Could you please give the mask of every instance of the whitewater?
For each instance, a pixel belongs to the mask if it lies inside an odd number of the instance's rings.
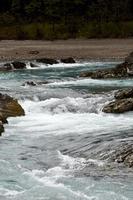
[[[0,200],[101,200],[133,200],[133,170],[112,160],[114,153],[120,149],[123,144],[133,144],[133,112],[118,115],[112,114],[106,114],[102,112],[103,106],[113,100],[114,92],[122,88],[132,87],[133,83],[133,79],[119,79],[97,80],[78,77],[81,72],[115,67],[118,62],[98,62],[80,61],[75,64],[65,64],[61,63],[53,65],[48,65],[40,64],[39,67],[31,68],[29,62],[27,62],[27,69],[10,72],[0,73],[0,92],[8,94],[16,98],[25,110],[25,116],[8,119],[9,123],[5,125],[5,130],[0,139]],[[36,83],[42,83],[35,86],[24,84],[27,81],[32,81]]]

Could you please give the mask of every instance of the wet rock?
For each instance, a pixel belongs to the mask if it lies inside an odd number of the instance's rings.
[[[4,128],[3,124],[6,123],[8,123],[7,118],[10,117],[23,116],[25,114],[23,109],[19,103],[18,102],[18,101],[7,95],[3,94],[0,93],[0,135],[3,131],[4,133]]]
[[[24,86],[28,86],[26,85],[31,86],[44,85],[50,83],[47,81],[43,81],[37,82],[31,81],[27,81],[23,84],[21,85]]]
[[[7,95],[3,94],[0,93],[0,112],[3,119],[4,120],[5,120],[9,117],[23,116],[25,114],[23,109],[19,103],[18,102],[18,101]]]
[[[13,69],[13,67],[11,63],[7,63],[1,66],[0,67],[0,71],[4,72],[8,71],[12,71]]]
[[[4,127],[2,122],[0,120],[0,136],[4,131]]]
[[[30,66],[33,68],[39,68],[39,65],[32,63],[30,63]]]
[[[94,79],[100,79],[115,78],[120,78],[127,77],[131,76],[127,73],[127,65],[123,64],[119,65],[118,64],[115,68],[104,70],[99,70],[91,72],[85,72],[80,74],[80,77],[88,77]]]
[[[54,64],[58,64],[59,63],[56,59],[46,58],[40,58],[42,59],[37,59],[36,62],[47,64],[53,65]]]
[[[89,72],[85,72],[80,74],[80,77],[87,77],[95,79],[99,79],[114,78],[120,78],[133,77],[133,51],[125,60],[122,64],[118,64],[115,68],[107,69],[100,70]]]
[[[133,98],[129,98],[125,99],[120,99],[119,101],[119,99],[110,103],[103,108],[103,112],[108,113],[123,113],[129,111],[133,111]]]
[[[25,69],[26,68],[26,64],[22,62],[15,61],[15,62],[10,63],[12,64],[14,69]]]
[[[130,89],[126,89],[117,91],[115,94],[115,98],[118,99],[132,98],[133,98],[133,90],[131,87]]]
[[[77,62],[73,59],[75,58],[70,57],[68,58],[61,59],[61,62],[64,63],[69,63],[67,64],[71,63],[69,64],[75,63]]]

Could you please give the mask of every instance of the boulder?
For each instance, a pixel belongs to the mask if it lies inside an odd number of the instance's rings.
[[[36,62],[47,64],[51,65],[60,63],[55,59],[47,58],[40,58],[42,59],[37,59]]]
[[[119,99],[112,102],[107,105],[103,108],[103,112],[108,113],[123,113],[129,111],[133,111],[133,98],[128,98],[126,99]]]
[[[9,117],[23,116],[25,113],[23,109],[19,103],[18,102],[18,101],[7,95],[3,94],[0,93],[0,114],[3,122],[5,121],[6,123],[6,119]]]
[[[62,64],[63,63],[67,63],[65,64],[69,63],[67,64],[71,63],[69,64],[75,63],[77,62],[73,59],[75,58],[69,57],[67,58],[61,59]]]
[[[8,123],[7,118],[10,117],[23,116],[25,114],[23,109],[19,103],[16,101],[18,100],[16,100],[11,97],[7,95],[3,94],[0,93],[0,135],[3,131],[4,133],[4,128],[3,124],[6,123]]]
[[[120,90],[115,93],[115,98],[118,99],[132,98],[133,98],[133,89],[131,88],[128,89]]]
[[[26,68],[26,64],[22,62],[14,61],[16,62],[13,62],[11,63],[14,69],[25,69]]]

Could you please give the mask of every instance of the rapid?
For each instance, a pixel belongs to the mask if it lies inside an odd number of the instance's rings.
[[[52,65],[48,65],[40,64],[39,68],[32,69],[27,61],[27,69],[10,72],[0,73],[0,92],[8,94],[18,99],[25,111],[26,115],[22,117],[8,118],[9,123],[5,125],[5,130],[0,139],[0,200],[79,200],[133,200],[133,170],[118,163],[113,160],[114,154],[121,148],[123,144],[133,145],[133,113],[129,112],[124,114],[106,114],[102,112],[102,107],[112,100],[114,92],[121,88],[133,87],[133,79],[117,79],[97,80],[84,78],[80,78],[79,74],[85,71],[115,67],[118,62],[98,62],[80,61],[75,64],[65,64],[61,63]],[[26,81],[43,82],[34,86],[24,84]]]

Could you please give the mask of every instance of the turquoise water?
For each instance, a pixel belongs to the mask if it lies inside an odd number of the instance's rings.
[[[25,110],[26,115],[23,117],[9,118],[9,124],[5,125],[5,132],[0,139],[0,200],[6,200],[10,199],[19,200],[86,200],[133,200],[133,171],[122,164],[118,164],[112,160],[112,155],[119,150],[122,145],[128,144],[133,145],[133,138],[132,134],[133,126],[133,116],[132,112],[119,115],[106,114],[101,111],[104,105],[113,99],[114,91],[120,88],[132,87],[133,83],[133,79],[97,80],[79,78],[79,74],[83,71],[114,67],[117,63],[113,62],[84,62],[75,64],[59,64],[51,66],[42,65],[37,69],[30,69],[28,63],[26,70],[3,73],[0,74],[0,88],[1,92],[9,94],[17,98]],[[38,85],[34,87],[26,85],[22,86],[24,82],[29,80],[36,81],[48,81],[48,84]]]

